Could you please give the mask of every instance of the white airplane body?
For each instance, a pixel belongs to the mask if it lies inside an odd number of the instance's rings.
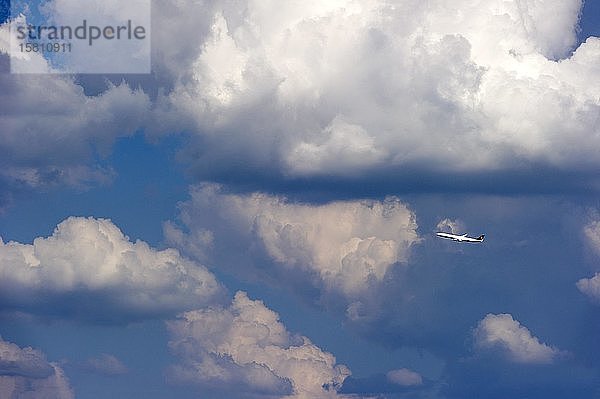
[[[479,243],[484,241],[484,236],[483,234],[476,238],[467,236],[467,234],[460,235],[450,234],[452,233],[437,232],[436,235],[441,238],[455,240],[453,241],[464,242]]]

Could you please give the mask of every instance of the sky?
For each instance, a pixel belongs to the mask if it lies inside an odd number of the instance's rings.
[[[274,2],[265,0],[160,0],[151,3],[151,73],[54,73],[50,61],[35,53],[25,60],[43,73],[11,73],[11,63],[24,61],[10,52],[11,25],[19,21],[5,0],[0,4],[0,162],[0,397],[17,398],[407,398],[429,399],[504,398],[600,398],[600,108],[600,2],[593,0],[418,1],[352,0]],[[55,21],[69,20],[77,0],[52,0],[45,2],[19,2]],[[436,231],[485,236],[484,243],[468,244],[438,239]],[[105,2],[99,13],[109,21],[133,11],[115,2]],[[115,66],[125,53],[114,51]]]

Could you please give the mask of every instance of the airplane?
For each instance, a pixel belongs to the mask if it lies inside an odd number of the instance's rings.
[[[467,236],[467,233],[466,233],[462,235],[458,235],[442,232],[437,232],[436,235],[441,238],[454,240],[455,241],[461,242],[480,243],[484,241],[485,234],[484,236],[483,234],[476,238]]]

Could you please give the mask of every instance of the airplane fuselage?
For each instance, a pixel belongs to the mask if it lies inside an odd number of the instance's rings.
[[[482,235],[476,238],[474,237],[470,237],[466,234],[462,235],[457,235],[449,233],[439,232],[437,232],[436,235],[441,238],[448,239],[460,242],[480,243],[484,241],[484,235]]]

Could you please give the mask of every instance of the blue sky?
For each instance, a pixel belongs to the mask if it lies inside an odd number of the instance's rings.
[[[600,157],[600,2],[570,0],[487,2],[437,1],[425,7],[418,1],[379,1],[291,2],[275,7],[264,1],[153,2],[151,75],[9,74],[8,25],[0,30],[0,252],[0,395],[93,399],[110,397],[245,398],[289,397],[306,398],[600,398],[600,360],[597,338],[600,328],[600,204],[598,200]],[[435,231],[487,235],[483,244],[467,245],[437,239]],[[58,21],[73,2],[65,0],[54,11]],[[104,10],[127,15],[128,9]],[[3,1],[0,17],[7,17]]]

